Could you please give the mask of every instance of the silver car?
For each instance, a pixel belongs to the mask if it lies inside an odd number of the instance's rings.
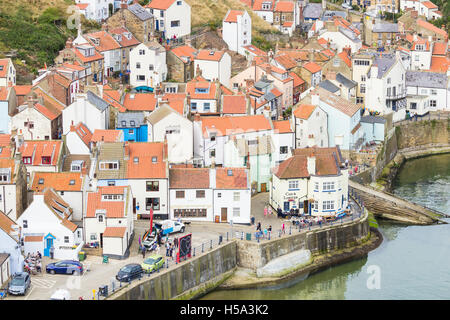
[[[16,295],[25,295],[28,289],[30,288],[31,284],[31,278],[29,274],[25,272],[19,272],[21,273],[16,273],[13,275],[11,280],[8,285],[8,290],[9,294]]]

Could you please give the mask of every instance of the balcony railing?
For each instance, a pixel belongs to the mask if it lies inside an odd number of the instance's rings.
[[[394,95],[391,91],[391,93],[386,95],[386,99],[389,100],[397,100],[401,99],[406,98],[406,90],[402,90],[401,92],[396,92]]]

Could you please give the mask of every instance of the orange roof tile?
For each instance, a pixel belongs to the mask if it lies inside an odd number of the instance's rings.
[[[103,237],[109,237],[122,238],[125,236],[126,230],[128,228],[124,227],[106,227],[103,233]]]
[[[94,55],[87,57],[85,57],[76,47],[72,49],[78,59],[80,59],[82,63],[87,63],[92,62],[98,60],[103,60],[104,58],[102,54],[95,50]]]
[[[439,34],[443,36],[447,39],[448,37],[448,35],[446,31],[437,27],[430,23],[420,19],[416,21],[418,25],[427,29],[437,34]]]
[[[278,97],[282,95],[282,92],[275,87],[271,90],[271,93],[275,95],[275,97]]]
[[[232,23],[236,23],[237,21],[237,16],[240,16],[244,14],[244,11],[238,10],[229,10],[228,14],[225,17],[223,21],[226,22]]]
[[[174,0],[152,0],[150,3],[143,7],[148,8],[150,8],[162,10],[166,10],[176,1]]]
[[[150,178],[157,179],[162,179],[167,178],[166,173],[166,163],[164,160],[164,143],[156,142],[134,142],[129,144],[129,149],[130,155],[127,168],[127,179],[146,179]],[[153,162],[155,156],[157,162]]]
[[[301,85],[305,83],[305,81],[303,79],[293,72],[290,72],[289,74],[294,80],[293,87],[296,88],[296,87]]]
[[[121,48],[120,44],[108,33],[104,31],[99,31],[97,32],[89,33],[84,35],[85,39],[88,40],[89,43],[95,47],[97,51],[102,52],[114,50],[119,49]],[[99,45],[96,45],[93,39],[93,38],[99,40]]]
[[[89,142],[90,142],[92,138],[92,134],[88,127],[82,123],[81,122],[74,128],[75,130],[75,131],[80,138],[85,144],[85,145],[89,146]]]
[[[10,144],[11,139],[11,135],[9,134],[0,134],[0,147],[8,147]]]
[[[34,104],[34,109],[35,109],[42,114],[47,118],[50,120],[54,120],[55,119],[62,114],[62,112],[58,110],[53,110],[55,109],[48,108],[38,103]]]
[[[221,83],[220,87],[222,92],[222,95],[232,95],[235,93],[223,85]]]
[[[36,140],[26,140],[23,145],[19,149],[19,151],[22,155],[22,157],[32,157],[33,159],[30,165],[39,166],[44,166],[49,165],[53,166],[57,165],[60,155],[62,148],[62,140],[42,140],[44,141]],[[51,157],[51,164],[42,164],[42,156],[47,157]]]
[[[13,226],[17,224],[16,223],[2,212],[1,210],[0,212],[0,229],[2,230],[9,235],[14,231]]]
[[[14,88],[17,96],[18,95],[23,96],[29,94],[31,92],[32,86],[33,85],[15,85]]]
[[[42,242],[43,240],[43,236],[25,236],[24,239],[25,242]]]
[[[37,192],[41,192],[50,187],[58,191],[83,191],[83,175],[79,172],[34,172],[33,178],[31,182],[30,190]]]
[[[253,132],[260,131],[271,130],[271,126],[269,120],[262,115],[253,115],[249,116],[244,116],[234,117],[230,116],[218,117],[201,117],[202,123],[203,133],[206,138],[208,132],[216,132],[216,136],[222,136],[241,133],[246,132]]]
[[[226,168],[216,168],[216,189],[245,189],[249,188],[248,181],[247,172],[245,168],[230,168],[224,167]]]
[[[0,87],[0,101],[5,101],[7,100],[9,91],[7,87]]]
[[[282,26],[285,27],[290,27],[294,24],[293,23],[292,21],[288,21],[284,22]]]
[[[430,1],[425,1],[420,3],[429,9],[436,9],[438,8],[435,4]]]
[[[199,60],[219,61],[222,59],[222,58],[225,52],[224,51],[206,50],[199,50],[199,51],[196,58],[194,59]]]
[[[295,117],[302,119],[306,119],[305,120],[309,118],[317,106],[305,104],[301,104],[295,109],[293,113]]]
[[[432,55],[440,55],[445,56],[447,53],[447,44],[445,43],[438,42],[434,42],[433,47]]]
[[[276,4],[274,12],[293,12],[294,10],[294,2],[288,1],[278,1]]]
[[[274,126],[274,131],[278,129],[278,133],[282,134],[283,133],[292,133],[293,131],[291,127],[290,122],[289,120],[283,120],[279,121],[272,121],[272,122]]]
[[[93,134],[91,140],[93,142],[98,142],[102,141],[103,142],[119,142],[120,134],[121,134],[121,130],[108,130],[96,129]]]
[[[185,111],[185,104],[186,94],[184,93],[165,93],[161,98],[161,104],[167,103],[170,107],[182,115],[184,115]]]
[[[346,52],[343,51],[338,54],[338,56],[339,58],[346,63],[348,67],[351,67],[351,60]]]
[[[127,110],[134,111],[153,111],[156,107],[157,101],[154,93],[127,93],[124,98],[123,105]]]
[[[223,96],[222,107],[222,113],[227,114],[246,114],[247,112],[247,102],[245,96],[241,95],[225,95]]]
[[[210,182],[209,173],[211,171],[207,168],[175,168],[169,170],[169,181],[171,189],[208,189],[210,186]]]
[[[316,41],[321,45],[323,46],[327,45],[328,41],[324,38],[320,38]]]
[[[87,206],[86,214],[86,218],[94,218],[97,210],[106,210],[106,218],[120,218],[124,217],[125,211],[125,201],[115,200],[103,200],[101,195],[116,194],[125,194],[126,190],[128,190],[129,186],[119,187],[114,187],[99,187],[97,192],[92,192],[88,193]]]
[[[321,71],[321,67],[319,65],[314,62],[308,62],[302,67],[312,73],[316,73],[320,71]]]
[[[253,9],[255,11],[261,11],[263,10],[262,6],[263,2],[269,2],[271,3],[271,7],[270,11],[272,11],[274,7],[274,0],[255,0],[253,4],[252,10]],[[267,11],[267,9],[264,9],[264,11]]]
[[[85,10],[89,5],[89,3],[77,3],[79,4],[74,4],[81,10]]]
[[[123,27],[118,27],[120,28],[114,28],[109,30],[109,33],[116,35],[121,35],[121,37],[120,41],[116,39],[117,42],[123,47],[137,46],[141,42],[135,38],[135,37],[127,28]]]
[[[288,55],[284,54],[282,55],[278,55],[273,58],[286,69],[286,70],[291,69],[297,66],[297,62],[292,58]]]
[[[449,70],[450,64],[450,59],[446,57],[434,56],[432,56],[431,61],[430,71],[437,72],[445,73]]]
[[[188,82],[186,86],[186,91],[189,95],[191,99],[205,99],[209,100],[217,98],[216,97],[216,84],[217,83],[208,81],[201,77],[196,77],[196,78]],[[209,88],[209,91],[205,93],[196,93],[196,88]]]
[[[174,48],[171,50],[169,50],[184,62],[187,63],[194,60],[195,58],[195,54],[197,51],[198,50],[188,45],[183,45],[185,46],[181,46]]]
[[[255,54],[257,56],[267,56],[267,53],[264,51],[253,45],[249,45],[245,46],[242,46],[251,53]]]
[[[8,67],[10,59],[0,59],[0,67],[3,67],[1,68],[0,69],[0,78],[5,78],[8,72]]]

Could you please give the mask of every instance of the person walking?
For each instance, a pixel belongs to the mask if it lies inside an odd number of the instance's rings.
[[[285,225],[283,222],[282,227],[282,233],[285,234]]]
[[[267,217],[268,209],[266,205],[264,208],[264,217],[266,218]]]
[[[268,215],[271,216],[272,214],[272,209],[270,205],[268,207]]]
[[[166,249],[166,257],[170,256],[169,255],[169,246],[170,246],[168,242],[167,241],[165,245]]]
[[[52,245],[50,249],[50,257],[53,261],[54,257],[54,251],[55,249],[53,245]]]
[[[258,222],[257,227],[256,231],[257,229],[257,231],[261,231],[261,224],[262,223]]]
[[[173,251],[174,247],[174,246],[172,243],[169,248],[169,254],[171,258],[172,262],[173,260],[173,253],[174,249]]]
[[[179,238],[175,237],[174,242],[175,248],[178,248],[178,239]]]
[[[145,256],[146,250],[145,246],[141,245],[143,246],[141,247],[143,259],[145,259]]]
[[[282,214],[282,211],[280,207],[278,205],[277,212],[277,217],[280,218]]]

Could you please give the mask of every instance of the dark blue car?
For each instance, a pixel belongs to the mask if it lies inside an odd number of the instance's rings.
[[[51,263],[46,266],[46,271],[47,273],[56,274],[56,273],[63,274],[82,274],[83,272],[83,266],[80,262],[73,260],[64,260],[55,263]]]

